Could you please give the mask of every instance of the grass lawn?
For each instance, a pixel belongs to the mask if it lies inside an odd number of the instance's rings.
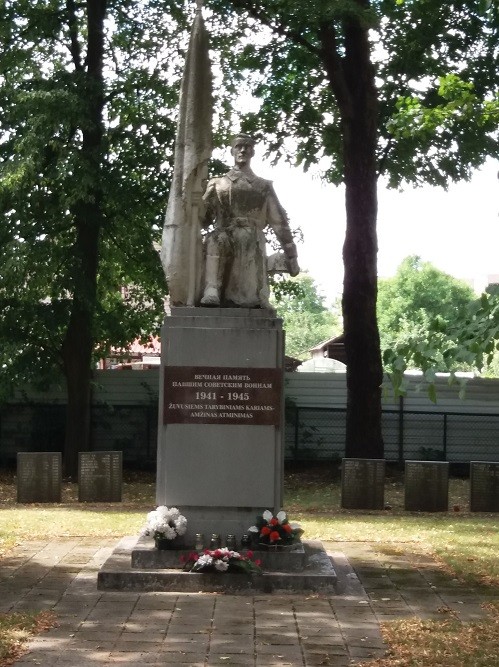
[[[417,551],[431,554],[447,569],[473,586],[485,588],[492,594],[488,620],[464,627],[452,619],[432,622],[412,619],[386,624],[383,631],[391,649],[389,657],[365,665],[408,667],[497,667],[499,663],[499,603],[494,602],[494,595],[499,601],[499,523],[497,515],[469,513],[467,480],[453,479],[450,485],[450,512],[434,514],[403,512],[403,484],[397,475],[387,477],[385,500],[390,509],[373,512],[339,510],[339,481],[336,473],[322,466],[314,470],[287,472],[285,482],[285,507],[291,520],[299,520],[305,530],[305,538],[336,542],[361,541],[374,543],[381,552],[413,553]],[[154,507],[154,480],[150,474],[124,474],[123,503],[104,505],[81,504],[77,502],[77,489],[75,484],[64,484],[61,505],[17,505],[15,501],[15,480],[12,474],[0,472],[0,555],[8,551],[13,545],[29,538],[85,536],[117,537],[137,533],[144,521],[146,512]]]

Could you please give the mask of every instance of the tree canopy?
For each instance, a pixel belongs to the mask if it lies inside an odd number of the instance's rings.
[[[427,331],[422,334],[417,329],[393,347],[384,350],[384,362],[396,393],[404,393],[405,387],[403,373],[408,368],[417,368],[423,372],[423,381],[427,386],[430,398],[436,401],[435,382],[436,373],[443,371],[449,372],[449,381],[454,382],[456,378],[456,371],[465,368],[471,369],[478,373],[483,371],[486,376],[495,377],[499,346],[499,297],[495,290],[491,290],[474,299],[453,319],[447,320],[438,314],[429,321]],[[465,390],[465,381],[461,381],[463,395]]]
[[[301,273],[295,278],[289,280],[299,288],[292,291],[288,290],[280,295],[279,300],[273,299],[278,316],[283,319],[283,327],[286,333],[286,354],[297,359],[305,360],[310,357],[309,350],[320,342],[341,333],[338,315],[325,306],[325,297],[320,294],[313,278],[306,273]]]
[[[152,243],[160,228],[170,166],[165,158],[173,136],[176,90],[167,64],[170,51],[165,50],[164,41],[169,38],[172,50],[183,35],[174,32],[170,19],[155,3],[109,3],[103,30],[102,81],[90,71],[96,48],[87,35],[93,6],[107,3],[39,2],[21,1],[2,5],[0,27],[4,47],[0,60],[1,113],[0,118],[0,207],[4,216],[0,251],[2,255],[1,295],[2,299],[2,339],[12,338],[13,349],[3,356],[4,371],[24,368],[37,375],[60,363],[61,344],[68,324],[82,261],[77,246],[78,224],[76,220],[85,204],[99,205],[97,293],[93,334],[103,354],[109,345],[123,344],[136,336],[156,329],[166,288]],[[88,147],[83,133],[98,129],[101,135],[98,145]],[[102,118],[92,118],[92,103],[101,95]],[[120,288],[128,286],[126,300]]]
[[[430,338],[432,323],[438,317],[442,325],[446,327],[464,318],[470,306],[477,299],[472,289],[468,284],[441,271],[430,263],[422,261],[420,257],[410,256],[402,262],[393,278],[382,279],[378,280],[378,289],[377,312],[382,351],[396,349],[415,339],[426,340]],[[447,366],[441,358],[441,370],[447,370]]]
[[[174,68],[185,37],[183,17],[176,3],[51,0],[4,2],[0,8],[0,36],[4,48],[0,56],[0,209],[4,218],[1,235],[0,320],[2,383],[34,378],[46,382],[58,373],[65,376],[68,392],[68,405],[66,462],[74,473],[75,451],[88,448],[90,377],[94,354],[105,354],[109,346],[128,343],[138,336],[155,331],[161,318],[166,287],[153,242],[160,228],[170,167],[167,158],[174,134],[178,75]],[[127,299],[121,289],[127,286]]]
[[[265,39],[248,39],[227,55],[226,66],[243,73],[251,91],[260,101],[259,111],[247,113],[242,124],[249,130],[260,132],[266,138],[271,155],[288,159],[307,168],[314,164],[319,165],[328,180],[339,184],[345,180],[344,164],[342,106],[349,93],[343,79],[348,59],[347,50],[353,25],[369,30],[370,60],[376,84],[377,143],[375,148],[378,175],[387,175],[390,185],[395,187],[405,182],[441,185],[467,178],[490,155],[498,157],[499,85],[499,7],[492,1],[462,0],[442,3],[437,0],[346,0],[338,1],[288,0],[256,2],[249,0],[211,0],[207,5],[216,12],[229,12],[231,7],[248,17],[246,36],[265,29]]]

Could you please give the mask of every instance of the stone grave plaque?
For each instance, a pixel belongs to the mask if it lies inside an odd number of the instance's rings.
[[[405,466],[405,511],[425,511],[429,512],[448,511],[448,488],[449,466],[448,462],[422,461],[406,461]]]
[[[97,451],[93,452],[79,452],[78,488],[78,502],[121,502],[122,496],[122,451]]]
[[[17,503],[59,503],[61,499],[62,473],[62,456],[60,452],[18,452],[17,457]]]
[[[470,464],[470,511],[489,512],[499,512],[499,462],[477,462],[472,461]]]
[[[341,488],[341,507],[345,509],[384,509],[385,464],[385,459],[371,459],[343,458],[342,463]]]

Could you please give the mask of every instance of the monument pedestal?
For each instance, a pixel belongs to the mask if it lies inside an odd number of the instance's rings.
[[[196,533],[204,533],[206,546],[212,533],[220,534],[223,545],[226,534],[235,534],[237,541],[255,522],[256,516],[266,509],[276,512],[282,507],[283,445],[283,390],[284,335],[281,322],[271,310],[235,308],[181,308],[172,308],[172,315],[165,318],[161,336],[162,343],[157,476],[157,505],[177,506],[188,521],[186,544],[194,544]]]
[[[179,569],[183,566],[181,558],[188,557],[193,549],[157,550],[152,539],[140,536],[131,554],[131,568],[144,570],[157,569]],[[282,551],[251,549],[253,560],[260,560],[262,569],[267,572],[277,571],[282,572],[303,572],[307,564],[304,544],[299,542]],[[243,550],[243,554],[248,552]]]
[[[147,541],[136,537],[128,537],[123,539],[103,565],[98,573],[97,586],[98,590],[130,592],[160,591],[193,592],[211,592],[235,594],[306,593],[337,594],[338,578],[330,558],[320,542],[306,541],[298,547],[299,551],[292,558],[290,554],[279,562],[267,556],[263,574],[246,575],[241,573],[182,572],[179,557],[183,552],[157,552],[152,545],[152,540]]]
[[[234,534],[239,546],[241,537],[266,508],[276,513],[282,508],[283,468],[283,333],[280,320],[270,311],[250,309],[175,308],[165,322],[162,332],[162,352],[158,440],[157,505],[177,506],[188,522],[184,551],[157,551],[151,538],[125,538],[103,565],[98,575],[98,590],[143,591],[172,591],[238,593],[306,592],[335,593],[337,578],[332,562],[320,543],[307,541],[281,553],[262,552],[264,574],[206,573],[182,572],[180,556],[193,550],[196,533],[204,533],[206,547],[213,532],[219,534],[223,545],[227,534]]]

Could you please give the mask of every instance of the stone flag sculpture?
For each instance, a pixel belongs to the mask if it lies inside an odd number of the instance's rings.
[[[169,287],[171,305],[181,305],[194,306],[199,302],[203,268],[203,254],[201,230],[201,221],[204,216],[203,192],[205,188],[208,172],[208,164],[212,151],[212,115],[213,111],[211,66],[208,53],[208,37],[201,10],[202,1],[198,0],[182,79],[174,158],[174,170],[164,223],[161,253],[161,260]]]

